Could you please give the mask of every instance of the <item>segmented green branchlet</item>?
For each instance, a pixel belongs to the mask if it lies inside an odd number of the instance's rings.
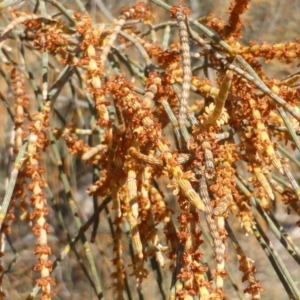
[[[34,133],[32,133],[24,140],[23,144],[19,150],[17,157],[16,157],[13,169],[12,169],[9,181],[4,198],[0,207],[0,229],[3,230],[2,226],[8,210],[12,197],[15,186],[17,181],[18,175],[25,161],[27,153],[27,148],[29,143],[32,139],[34,135]]]
[[[172,126],[178,143],[180,149],[182,147],[180,131],[178,124],[178,123],[177,119],[172,110],[169,104],[165,99],[164,101],[163,99],[162,104],[165,110],[166,114],[167,114]]]
[[[179,146],[180,150],[182,148],[180,131],[179,129],[177,120],[169,104],[166,100],[163,100],[162,103],[163,106],[173,127]],[[161,80],[158,76],[154,78],[154,83],[150,85],[148,89],[146,91],[144,98],[144,102],[150,107],[151,100],[155,97],[154,96],[157,92],[157,84],[161,84]],[[178,86],[176,86],[172,88],[176,88]]]
[[[179,244],[177,248],[176,264],[175,265],[173,269],[172,279],[171,284],[171,288],[169,298],[169,300],[174,300],[176,299],[176,295],[182,288],[183,287],[181,279],[177,277],[182,267],[182,259],[184,251],[184,246],[181,244]]]
[[[116,217],[114,221],[115,228],[114,235],[114,243],[113,250],[115,254],[113,261],[116,269],[116,271],[111,274],[115,281],[112,286],[114,286],[114,291],[117,296],[116,295],[117,300],[118,298],[122,299],[123,297],[123,293],[125,289],[125,284],[126,276],[125,272],[124,267],[125,264],[123,259],[124,253],[123,254],[124,248],[124,247],[122,239],[122,228],[121,230],[122,222],[122,218],[120,217]]]
[[[300,299],[300,292],[297,285],[291,276],[288,268],[283,262],[282,257],[275,249],[273,244],[268,237],[265,232],[255,218],[252,226],[254,234],[257,240],[261,245],[262,248],[266,254],[276,273],[280,275],[280,279],[284,288],[290,299]]]
[[[151,29],[155,30],[156,31],[169,27],[177,27],[177,22],[175,21],[167,21],[157,24],[152,24],[150,28],[144,31],[140,36],[143,38],[151,33]],[[166,49],[168,46],[168,42],[166,45]]]
[[[152,32],[152,30],[156,31],[160,29],[164,29],[165,27],[165,32],[162,44],[162,49],[166,50],[168,48],[170,35],[171,27],[173,27],[177,26],[177,22],[175,21],[166,21],[168,22],[161,23],[157,25],[151,25],[151,28],[146,30],[141,35],[140,33],[139,38],[143,39],[145,36],[150,35],[148,34]],[[123,53],[125,49],[131,46],[132,44],[132,42],[130,41],[126,43],[123,43],[117,47],[116,48],[118,51]],[[128,22],[125,23],[128,24]],[[121,35],[123,33],[122,31]]]
[[[163,254],[162,252],[167,250],[169,246],[162,246],[156,230],[152,230],[149,234],[147,241],[148,240],[149,247],[152,252],[153,250],[155,254],[155,258],[157,262],[160,267],[164,267],[165,263],[165,259]],[[154,228],[155,224],[153,216],[151,212],[151,205],[148,205],[147,210],[148,208],[148,214],[147,221],[149,228]],[[143,188],[141,188],[141,195],[143,192]],[[159,285],[163,284],[161,283],[163,282],[158,282]],[[149,195],[149,190],[147,190],[147,194]],[[145,170],[148,168],[150,167],[146,167]]]
[[[274,179],[276,183],[280,184],[281,188],[279,188],[279,190],[281,194],[285,191],[292,192],[293,187],[292,186],[290,183],[280,176],[275,175],[277,174],[271,173],[270,177],[271,176],[273,180],[274,183]]]
[[[211,150],[211,143],[210,145],[209,141],[202,141],[201,146],[204,153],[205,167],[205,176],[208,180],[212,179],[215,175],[215,171],[213,154]],[[199,123],[193,114],[189,114],[189,118],[193,126],[195,126]]]
[[[221,84],[220,89],[215,101],[215,107],[213,112],[206,121],[204,121],[203,125],[205,126],[210,125],[214,125],[221,115],[229,92],[233,75],[231,71],[227,71],[225,76]]]
[[[9,7],[19,3],[25,0],[4,0],[4,1],[0,3],[0,11],[7,7]]]
[[[157,43],[158,42],[158,38],[157,37],[156,32],[152,23],[150,23],[150,28],[151,38],[153,43]]]
[[[229,138],[230,136],[230,132],[222,132],[224,133],[220,133],[216,134],[216,141],[218,142]]]
[[[158,77],[155,77],[152,84],[145,90],[145,94],[143,100],[144,103],[149,107],[151,107],[151,102],[156,94],[158,89],[157,85],[161,85],[161,78],[157,76]]]
[[[291,150],[280,145],[278,145],[278,148],[276,148],[280,151],[279,152],[283,154],[286,158],[287,159],[291,161],[295,164],[296,164],[297,167],[300,168],[300,162],[297,158],[292,151],[289,151]]]
[[[188,113],[188,117],[192,125],[195,126],[198,124],[198,121],[195,116],[194,113]]]
[[[281,195],[285,194],[286,192],[291,193],[293,189],[293,188],[290,183],[286,182],[285,180],[280,177],[275,175],[276,174],[272,174],[271,177],[268,178],[274,189],[276,191]],[[290,198],[289,196],[289,200],[288,205],[293,208],[293,209],[300,217],[300,205],[299,201],[294,201],[293,195],[292,194]]]
[[[205,175],[207,179],[212,179],[215,173],[214,166],[214,160],[213,155],[211,151],[211,146],[209,142],[205,140],[202,144],[202,148],[204,152],[205,164]],[[223,132],[225,133],[216,134],[216,141],[220,141],[224,139],[226,139],[230,136],[229,132]],[[193,126],[194,126],[198,125],[198,121],[192,112],[188,114],[189,119]]]
[[[173,126],[176,137],[179,144],[179,149],[183,148],[182,147],[182,138],[180,134],[179,121],[178,123],[177,119],[173,113],[168,103],[163,103],[163,105],[167,114],[168,115],[172,125]],[[178,84],[172,84],[172,87],[174,91],[179,98],[181,98],[181,92]],[[189,118],[195,118],[191,121],[192,125],[194,125],[199,124],[196,118],[189,112],[188,105],[187,107],[187,115]],[[189,139],[187,131],[185,130],[186,131],[181,133],[185,134],[184,133],[187,135],[182,137],[187,141]],[[191,89],[195,92],[197,92],[197,89],[193,86],[191,86]]]
[[[272,186],[275,191],[282,195],[284,193],[285,189],[274,179],[273,179],[271,174],[267,174],[266,176]]]
[[[142,221],[147,227],[150,231],[146,235],[148,243],[152,251],[155,250],[155,257],[158,264],[163,267],[165,263],[161,250],[167,248],[159,244],[159,238],[156,230],[150,230],[155,227],[154,215],[152,215],[150,197],[150,189],[153,177],[152,171],[152,167],[148,165],[144,167],[139,177],[139,182],[141,182],[140,186],[140,190],[139,192],[140,196],[143,200],[143,204],[141,205],[142,217],[141,216]],[[153,156],[154,151],[152,150],[149,154],[150,160]]]
[[[267,215],[270,219],[273,225],[274,226],[271,227],[275,229],[273,231],[278,240],[280,240],[283,245],[287,250],[289,253],[298,264],[299,266],[300,262],[300,250],[296,244],[295,244],[293,239],[279,222],[276,218],[273,213],[268,214],[268,216],[265,212],[265,216]]]
[[[245,194],[249,198],[252,204],[257,210],[259,213],[269,225],[270,228],[274,234],[277,238],[282,244],[298,264],[300,261],[300,253],[298,247],[294,244],[293,240],[279,223],[271,212],[267,212],[261,207],[260,202],[259,200],[252,196],[252,191],[243,183],[238,180],[240,179],[236,179],[244,195]],[[282,191],[277,190],[281,193],[285,190],[283,188]],[[279,185],[276,183],[275,181],[275,185]],[[272,177],[271,180],[273,180]],[[269,178],[270,180],[270,175]]]
[[[292,192],[293,188],[290,183],[287,182],[280,177],[273,174],[268,176],[268,178],[274,189],[276,191],[281,195],[285,194],[287,192]],[[300,215],[300,205],[299,201],[295,201],[291,200],[292,201],[289,201],[288,205],[293,208],[294,211],[299,215]]]
[[[169,25],[168,24],[165,28],[165,29],[163,37],[162,45],[162,49],[166,50],[168,48],[170,36],[171,26]]]
[[[255,276],[256,270],[254,263],[254,261],[245,255],[245,253],[239,243],[227,221],[226,220],[225,226],[226,230],[235,249],[240,266],[240,270],[244,273],[243,281],[247,280],[249,282],[249,286],[254,288],[248,290],[252,292],[252,299],[261,299],[260,297],[261,287]]]
[[[193,253],[196,249],[195,241],[196,227],[196,222],[195,218],[191,218],[188,223],[184,225],[184,231],[187,237],[186,238],[184,245],[184,252],[183,257],[190,257],[190,259],[183,259],[183,266],[180,271],[179,277],[181,277],[180,275],[187,271],[187,272],[190,271],[193,266],[192,257],[191,253]],[[186,277],[182,277],[183,286],[187,292],[185,299],[189,299],[192,295],[189,291],[194,284],[194,272],[192,272],[190,276]],[[184,213],[188,213],[192,215],[196,215],[196,208],[189,203],[186,207]]]
[[[136,172],[133,170],[129,170],[126,185],[127,183],[127,193],[128,193],[126,198],[127,204],[129,208],[128,213],[127,211],[128,220],[130,227],[133,243],[135,247],[138,257],[138,258],[142,259],[143,257],[143,249],[139,231],[138,228],[138,221],[137,223],[138,215],[137,189],[137,185]]]
[[[300,151],[300,143],[299,138],[294,129],[291,122],[290,121],[286,113],[282,107],[278,108],[278,111],[284,122],[288,131],[292,138],[295,143],[296,146],[299,151]]]
[[[143,46],[142,47],[142,43],[144,43],[144,41],[142,39],[137,36],[133,36],[133,34],[130,35],[126,33],[123,31],[121,31],[120,34],[121,35],[128,40],[135,46],[142,56],[145,61],[148,67],[149,66],[153,63],[152,62],[147,52]]]
[[[288,270],[284,264],[280,256],[274,248],[273,244],[265,234],[259,223],[254,216],[254,218],[251,227],[258,241],[261,245],[268,257],[277,274],[281,274],[284,286],[289,295],[291,295],[292,299],[299,299],[300,292],[299,292],[298,288],[292,279],[290,275]],[[242,191],[250,196],[252,194],[236,179],[237,184]],[[226,228],[230,235],[230,228]],[[254,282],[255,286],[258,284]]]
[[[253,170],[254,173],[261,186],[262,186],[265,191],[270,199],[273,200],[275,199],[275,197],[273,193],[272,189],[268,181],[266,176],[263,173],[260,167],[254,167]]]
[[[175,253],[176,252],[178,247],[179,247],[178,239],[175,227],[169,212],[170,212],[162,195],[160,191],[158,191],[155,187],[151,186],[149,190],[149,193],[152,204],[153,204],[160,209],[159,210],[156,214],[156,219],[162,221],[164,225],[164,231],[166,232],[169,239],[170,247],[169,245],[169,250]]]
[[[187,130],[185,126],[186,118],[187,116],[188,100],[190,92],[191,80],[191,69],[190,50],[188,36],[188,32],[186,22],[186,17],[184,14],[184,8],[182,4],[177,5],[176,18],[178,24],[180,39],[182,54],[183,79],[182,84],[182,91],[180,99],[179,118],[179,125],[182,135],[188,145],[188,139],[189,139]]]
[[[268,123],[267,126],[269,128],[273,130],[273,131],[284,132],[289,132],[287,127],[286,126],[282,126],[270,123]],[[300,133],[298,129],[296,132],[295,132],[297,136],[299,136],[299,132]]]
[[[297,196],[300,201],[300,187],[293,175],[287,166],[283,165],[283,170],[285,175],[288,179],[291,185],[294,192]],[[276,153],[279,158],[281,158],[281,154],[276,149]]]
[[[204,152],[205,168],[205,176],[208,180],[212,179],[215,175],[215,170],[213,154],[211,150],[211,145],[208,141],[204,141],[201,145]]]
[[[202,172],[200,168],[195,166],[194,171],[198,180],[199,188],[198,186],[199,194],[205,206],[205,216],[211,235],[212,235],[215,251],[217,261],[220,265],[223,262],[224,258],[223,250],[223,246],[215,220],[213,218],[213,208],[212,208],[208,192],[208,190],[205,177],[204,177]]]

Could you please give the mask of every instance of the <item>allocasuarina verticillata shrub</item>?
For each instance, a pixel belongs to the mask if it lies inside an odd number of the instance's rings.
[[[23,1],[5,0],[0,8],[2,12],[0,46],[2,167],[1,176],[3,202],[0,209],[1,239],[1,298],[33,299],[40,290],[41,299],[218,299],[268,299],[263,295],[272,295],[269,272],[276,273],[286,294],[280,298],[299,299],[300,291],[292,273],[299,271],[300,251],[283,226],[287,219],[300,215],[300,189],[298,184],[299,152],[300,148],[299,71],[282,78],[277,74],[267,75],[265,63],[277,60],[284,66],[299,63],[300,42],[269,43],[243,40],[243,19],[252,1],[232,1],[225,19],[210,15],[195,19],[185,1],[169,5],[160,0],[141,2],[122,7],[115,20],[100,0],[86,4],[77,1],[29,1],[16,10],[11,7]],[[269,263],[260,264],[259,247],[266,253]],[[21,270],[20,256],[31,262],[23,265],[24,273],[16,275],[14,270]],[[278,253],[270,238],[287,251]],[[26,273],[32,270],[33,282],[26,281]],[[279,207],[282,211],[281,216],[275,214]],[[109,22],[101,22],[105,15]],[[25,240],[31,241],[25,248]],[[30,252],[36,256],[30,260]]]

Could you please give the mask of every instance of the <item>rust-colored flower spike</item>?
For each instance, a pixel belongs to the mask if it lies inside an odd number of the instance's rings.
[[[137,196],[137,178],[136,180],[137,175],[132,165],[134,163],[131,161],[127,161],[125,166],[127,169],[127,163],[128,165],[128,175],[126,185],[127,183],[127,193],[126,202],[128,209],[127,213],[128,221],[130,225],[132,235],[133,243],[135,247],[137,254],[138,259],[142,260],[144,255],[143,253],[143,249],[139,229],[138,231],[138,226],[139,206]]]
[[[123,252],[124,246],[122,242],[122,233],[121,226],[122,222],[121,218],[116,218],[115,222],[114,223],[116,228],[115,231],[114,245],[113,250],[115,253],[115,257],[112,261],[113,263],[116,267],[116,271],[111,273],[111,276],[114,280],[112,287],[113,288],[116,295],[116,299],[124,299],[123,292],[124,294],[125,286],[125,275],[126,277],[125,268],[125,264],[123,258]]]
[[[284,43],[280,43],[272,45],[265,41],[261,43],[261,45],[254,41],[252,41],[250,46],[242,47],[238,49],[239,53],[246,57],[248,59],[262,57],[268,62],[276,58],[281,61],[288,63],[290,63],[294,60],[298,59],[300,54],[300,47],[299,43],[290,43],[292,42]]]
[[[53,264],[49,259],[49,256],[53,253],[48,243],[47,235],[50,231],[50,227],[46,220],[49,210],[46,197],[43,191],[46,185],[45,179],[41,175],[46,171],[41,167],[39,165],[39,149],[43,150],[47,145],[47,139],[46,139],[43,131],[49,127],[50,101],[44,103],[43,109],[35,115],[33,120],[30,125],[31,132],[28,139],[27,161],[25,165],[26,171],[26,176],[30,178],[30,182],[28,185],[28,189],[33,192],[30,201],[34,208],[33,212],[30,215],[30,219],[36,221],[32,229],[34,234],[38,238],[38,242],[34,250],[35,255],[38,257],[39,262],[35,265],[34,270],[41,272],[41,277],[35,281],[42,290],[42,299],[50,300],[55,291],[51,290],[51,286],[56,284],[54,279],[50,276]]]
[[[143,2],[138,2],[138,3],[129,8],[127,7],[123,7],[121,10],[121,15],[125,16],[128,19],[134,20],[135,19],[140,19],[144,21],[148,21],[152,19],[153,17],[153,15],[150,9],[150,7]]]
[[[208,189],[204,175],[201,170],[199,166],[195,167],[194,171],[198,180],[199,189],[199,193],[203,202],[205,205],[205,215],[208,226],[213,239],[213,240],[216,256],[217,261],[221,264],[224,259],[224,256],[222,242],[220,238],[218,229],[215,221],[213,218],[213,210],[209,196],[208,191]]]
[[[241,38],[242,28],[242,22],[240,18],[240,15],[244,13],[245,11],[249,9],[249,4],[250,0],[234,0],[230,5],[229,12],[230,16],[228,21],[228,25],[225,26],[224,31],[224,36],[227,37]]]
[[[23,142],[24,128],[26,120],[26,116],[25,109],[28,108],[29,100],[26,94],[25,80],[24,76],[17,68],[13,67],[11,71],[12,84],[12,88],[15,98],[15,113],[14,117],[15,129],[15,142],[14,151],[17,152],[20,148]]]
[[[255,143],[255,147],[259,150],[258,151],[263,153],[262,155],[268,159],[267,164],[269,160],[280,173],[283,173],[283,170],[282,165],[279,159],[276,154],[267,130],[267,129],[261,119],[261,114],[259,109],[257,108],[256,101],[252,99],[250,99],[249,104],[250,102],[250,106],[253,110],[252,113],[253,117],[256,121],[256,128],[255,132],[257,135],[257,143]]]
[[[29,100],[26,94],[26,88],[25,84],[26,80],[25,75],[19,70],[13,66],[10,72],[11,78],[11,85],[14,97],[14,133],[15,131],[14,140],[14,147],[13,152],[18,153],[23,143],[24,138],[28,133],[28,124],[27,115],[25,112],[29,105]],[[21,213],[20,219],[23,220],[28,218],[29,211],[28,207],[28,203],[26,200],[26,183],[25,176],[26,170],[20,170],[20,175],[17,179],[17,181],[12,197],[9,210],[5,220],[4,228],[4,232],[9,233],[11,230],[8,221],[13,221],[16,219],[13,208],[16,204],[16,199],[20,200],[19,206]],[[2,117],[5,119],[5,115],[3,115]]]

